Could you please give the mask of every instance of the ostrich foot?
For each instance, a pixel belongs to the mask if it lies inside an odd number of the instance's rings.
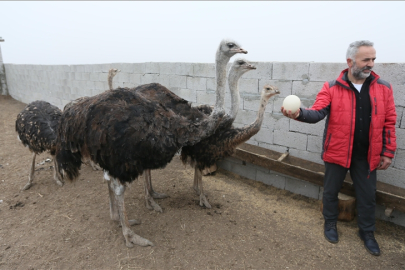
[[[60,181],[59,179],[55,179],[57,185],[62,186],[64,185],[64,182]]]
[[[126,246],[130,248],[131,248],[135,245],[144,246],[154,246],[154,244],[150,241],[136,234],[131,230],[129,229],[124,229],[123,232],[126,242]]]
[[[147,209],[153,210],[152,209],[158,212],[163,212],[162,208],[153,200],[152,196],[150,196],[150,197],[146,199],[146,205]]]
[[[27,190],[31,187],[32,187],[33,184],[30,182],[26,184],[21,190],[22,191]]]
[[[158,193],[152,190],[152,192],[150,192],[151,197],[157,199],[161,199],[169,197],[167,194],[162,193]]]
[[[200,195],[200,205],[201,207],[205,206],[207,208],[211,208],[211,206],[206,198],[206,197],[202,192]]]

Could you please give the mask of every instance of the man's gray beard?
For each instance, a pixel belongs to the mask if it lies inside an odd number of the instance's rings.
[[[351,72],[354,78],[358,80],[365,79],[372,73],[370,72],[371,73],[365,73],[362,71],[367,69],[368,68],[361,69],[357,68],[355,64],[355,62],[353,63],[353,67],[351,71]],[[371,71],[371,69],[369,70]]]

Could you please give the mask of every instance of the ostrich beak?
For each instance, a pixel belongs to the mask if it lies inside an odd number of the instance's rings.
[[[244,48],[239,48],[232,51],[235,51],[235,53],[240,53],[247,54],[248,52],[249,51],[242,49]]]
[[[248,64],[247,69],[251,69],[254,70],[257,68],[253,65],[249,65]]]

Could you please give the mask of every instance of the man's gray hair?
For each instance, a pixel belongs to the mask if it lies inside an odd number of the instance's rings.
[[[346,59],[350,59],[354,60],[354,58],[356,54],[358,51],[359,47],[364,46],[371,46],[371,48],[374,44],[373,42],[366,40],[359,40],[361,41],[356,41],[351,43],[348,48],[347,51],[346,55]]]

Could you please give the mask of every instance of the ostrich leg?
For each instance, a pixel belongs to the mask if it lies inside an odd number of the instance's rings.
[[[197,166],[195,166],[194,181],[194,185],[193,187],[198,194],[199,192],[200,198],[200,206],[204,206],[208,208],[211,208],[211,206],[206,198],[206,197],[203,191],[202,176],[202,171],[197,168]]]
[[[56,182],[59,186],[63,186],[64,185],[64,181],[63,183],[62,178],[58,171],[58,167],[56,166],[58,166],[56,160],[56,158],[53,154],[52,157],[54,164],[54,173],[53,177]]]
[[[20,190],[25,190],[29,189],[32,185],[33,179],[34,181],[35,164],[36,155],[34,152],[32,156],[32,161],[30,170],[29,179],[28,183]]]
[[[125,186],[120,183],[116,178],[112,178],[110,182],[109,186],[113,191],[115,202],[118,209],[119,219],[122,227],[122,231],[125,239],[127,247],[133,247],[134,244],[142,246],[153,246],[152,242],[146,239],[141,237],[133,232],[130,228],[130,223],[128,220],[125,208],[124,198]]]
[[[146,169],[145,171],[144,169],[144,183],[145,195],[145,199],[146,207],[149,209],[154,209],[154,210],[159,212],[163,212],[161,207],[152,199],[155,198],[164,198],[168,197],[168,195],[155,192],[153,189],[151,181],[151,171],[150,169]]]
[[[118,205],[114,191],[114,184],[111,182],[113,181],[106,180],[108,181],[107,183],[109,191],[109,198],[110,212],[110,216],[112,220],[117,221],[119,222],[120,220],[119,210]],[[137,220],[129,220],[129,225],[137,225],[141,224],[141,222]]]

